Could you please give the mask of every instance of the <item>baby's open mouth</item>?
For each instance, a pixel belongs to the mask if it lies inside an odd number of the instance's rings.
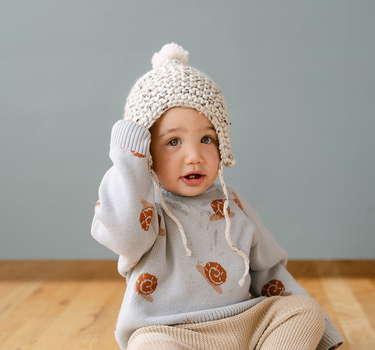
[[[192,171],[187,173],[181,177],[181,179],[186,185],[191,186],[197,186],[201,184],[205,179],[205,175],[202,171],[198,170],[194,170]]]
[[[203,175],[197,174],[189,174],[191,175],[184,176],[184,178],[189,179],[197,179],[201,177]]]

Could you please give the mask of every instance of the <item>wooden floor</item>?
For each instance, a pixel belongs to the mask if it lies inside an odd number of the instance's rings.
[[[126,284],[123,278],[117,274],[115,261],[0,261],[0,350],[42,350],[46,349],[61,350],[101,350],[118,349],[113,332]],[[294,276],[319,303],[341,332],[346,341],[340,350],[375,350],[375,261],[337,261],[333,262],[323,261],[290,261],[287,268]]]

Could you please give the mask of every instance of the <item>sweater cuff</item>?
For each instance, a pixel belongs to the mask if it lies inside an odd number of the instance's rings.
[[[341,335],[333,324],[331,320],[325,314],[326,321],[324,333],[318,345],[317,350],[327,350],[337,344],[341,345],[344,341],[343,337]]]
[[[111,145],[122,146],[143,155],[147,155],[149,152],[149,147],[151,140],[151,135],[148,129],[145,128],[136,123],[124,120],[118,120],[114,125],[112,129],[111,140]]]

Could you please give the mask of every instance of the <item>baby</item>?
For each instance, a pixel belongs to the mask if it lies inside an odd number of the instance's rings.
[[[293,278],[286,269],[287,255],[264,226],[248,201],[232,188],[225,185],[222,166],[232,167],[235,163],[232,153],[228,115],[224,98],[220,90],[208,76],[187,65],[188,53],[177,44],[167,44],[152,59],[153,69],[140,78],[132,89],[126,102],[124,120],[118,121],[112,129],[110,156],[113,163],[101,182],[92,228],[92,237],[119,255],[118,270],[126,279],[127,287],[119,315],[115,335],[121,349],[163,350],[168,349],[278,349],[318,349],[325,350],[337,347],[343,342],[342,337],[320,307]],[[214,183],[219,174],[220,184]]]

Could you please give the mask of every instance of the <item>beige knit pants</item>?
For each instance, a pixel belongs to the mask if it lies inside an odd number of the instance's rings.
[[[318,303],[308,296],[298,295],[285,297],[272,297],[268,298],[246,311],[238,315],[220,320],[202,323],[172,326],[153,326],[141,328],[134,332],[129,341],[127,350],[220,350],[225,349],[232,350],[315,350],[323,334],[325,325],[324,315]]]

